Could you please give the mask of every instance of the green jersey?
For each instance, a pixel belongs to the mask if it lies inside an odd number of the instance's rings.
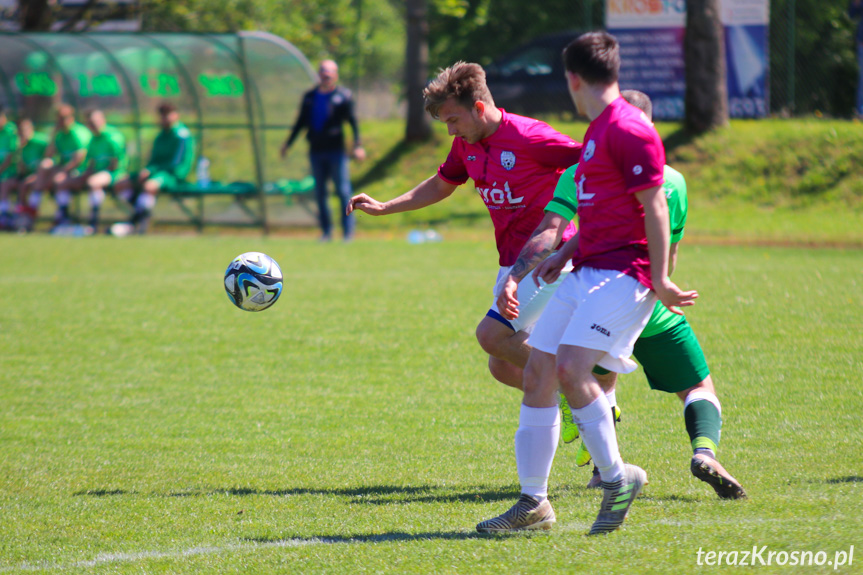
[[[59,156],[60,164],[64,164],[72,160],[76,153],[81,150],[86,150],[92,136],[91,132],[83,125],[79,123],[74,123],[68,132],[59,131],[55,134],[54,141],[57,155]]]
[[[0,166],[8,159],[9,163],[5,170],[0,173],[0,176],[14,176],[16,171],[15,166],[15,158],[19,143],[17,128],[13,122],[7,122],[4,127],[0,130]]]
[[[24,175],[30,175],[36,172],[49,144],[48,137],[43,133],[35,132],[30,140],[22,147],[20,158],[25,170]]]
[[[125,172],[127,165],[127,159],[125,143],[125,139],[122,133],[118,130],[110,126],[105,126],[101,133],[93,137],[90,142],[88,147],[87,156],[91,168],[94,172],[105,171],[109,171],[112,160],[117,160],[117,165],[112,172],[117,173]]]
[[[195,158],[195,146],[193,137],[186,126],[179,122],[170,128],[161,130],[154,141],[150,161],[146,167],[151,173],[161,171],[168,172],[180,179],[184,179],[190,171]]]
[[[664,176],[665,182],[662,189],[668,203],[670,227],[671,227],[670,242],[677,243],[683,238],[687,215],[688,205],[685,179],[679,172],[666,165],[664,169]],[[544,210],[563,216],[569,220],[575,219],[577,212],[577,190],[574,179],[575,173],[578,163],[567,169],[559,178],[553,198]],[[640,337],[649,337],[663,332],[682,321],[684,317],[668,310],[661,302],[657,302],[656,307]]]

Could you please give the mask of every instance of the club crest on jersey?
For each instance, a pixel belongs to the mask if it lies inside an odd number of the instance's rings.
[[[476,161],[476,156],[474,155],[468,155],[467,157],[467,161]]]
[[[595,141],[592,139],[587,142],[584,148],[583,153],[583,160],[586,161],[590,160],[594,155],[596,146]]]
[[[511,170],[514,168],[516,161],[516,157],[514,153],[510,151],[502,151],[500,159],[501,161],[501,165],[507,170]]]

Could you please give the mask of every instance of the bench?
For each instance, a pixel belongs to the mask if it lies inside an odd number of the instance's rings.
[[[250,225],[263,225],[261,214],[248,204],[259,200],[258,186],[254,183],[241,181],[226,183],[214,181],[204,187],[194,183],[182,182],[175,186],[160,190],[160,195],[170,197],[187,217],[200,231],[204,224],[204,199],[209,196],[229,196],[251,220]],[[299,180],[282,179],[265,183],[263,189],[265,196],[282,196],[289,205],[297,204],[314,216],[316,212],[314,201],[314,179],[311,175]]]

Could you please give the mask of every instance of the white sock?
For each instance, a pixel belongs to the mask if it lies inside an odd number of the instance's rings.
[[[30,208],[37,209],[39,208],[41,201],[42,191],[33,191],[29,193],[28,201],[28,205]]]
[[[624,464],[620,456],[611,407],[605,394],[601,394],[598,398],[588,405],[579,409],[572,409],[573,418],[578,425],[581,437],[600,472],[601,477],[604,482],[613,482],[623,479],[625,471]]]
[[[91,207],[99,207],[103,204],[105,197],[105,192],[101,189],[92,189],[89,196]]]
[[[71,192],[68,190],[58,190],[56,194],[55,199],[57,206],[61,207],[65,207],[69,205],[71,201]]]
[[[141,193],[138,197],[137,203],[136,207],[143,211],[151,211],[154,207],[156,203],[156,196],[146,193]]]
[[[613,389],[610,391],[605,393],[608,402],[610,407],[613,408],[617,405],[616,398],[616,391],[617,390]]]
[[[547,498],[548,480],[558,444],[560,429],[560,413],[558,407],[540,408],[533,408],[521,404],[519,427],[515,435],[515,450],[517,467],[522,493],[532,496],[540,502]]]

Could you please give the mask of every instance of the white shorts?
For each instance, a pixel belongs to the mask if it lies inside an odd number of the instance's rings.
[[[548,304],[528,339],[528,344],[543,352],[556,355],[559,345],[568,345],[607,352],[597,363],[603,368],[620,373],[630,373],[636,369],[636,363],[630,359],[634,344],[646,325],[657,300],[655,293],[631,277],[620,272],[590,268],[581,268],[569,275]]]
[[[572,263],[568,262],[558,278],[553,284],[547,284],[541,280],[538,288],[530,272],[519,284],[517,293],[519,316],[514,320],[507,320],[501,315],[496,301],[513,266],[501,267],[498,273],[496,282],[493,291],[493,299],[491,307],[487,315],[510,326],[516,332],[522,331],[531,332],[547,304],[555,292],[572,269]]]

